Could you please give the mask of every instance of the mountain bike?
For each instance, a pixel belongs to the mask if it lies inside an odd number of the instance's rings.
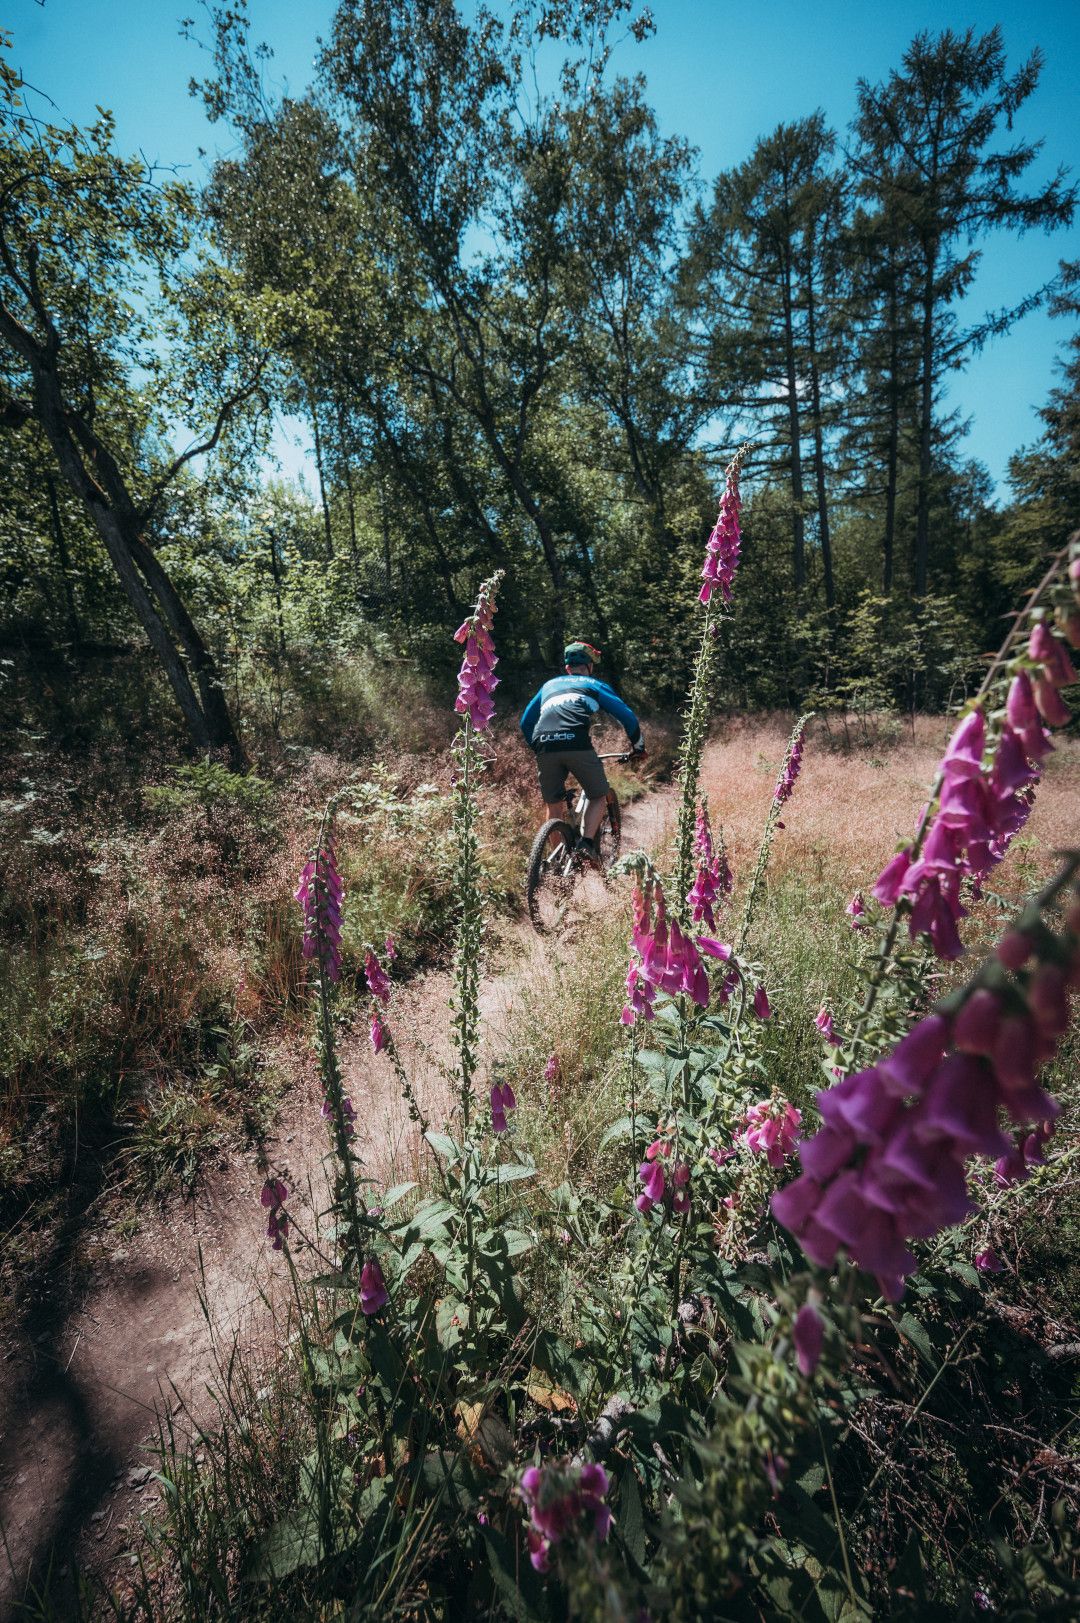
[[[595,839],[599,862],[598,867],[587,860],[575,849],[587,798],[577,786],[567,792],[568,817],[546,820],[538,831],[529,856],[526,875],[526,899],[532,924],[539,934],[551,934],[567,924],[575,909],[575,892],[584,876],[593,875],[605,883],[607,872],[619,854],[622,830],[621,808],[614,789],[608,788],[606,810]],[[630,761],[632,752],[600,755],[600,760]],[[579,903],[588,912],[588,900],[580,896]]]

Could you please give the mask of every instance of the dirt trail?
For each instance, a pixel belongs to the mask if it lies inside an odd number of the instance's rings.
[[[206,1387],[214,1380],[216,1347],[266,1342],[285,1300],[286,1270],[267,1244],[259,1196],[264,1178],[252,1158],[244,1158],[207,1183],[194,1200],[145,1217],[135,1238],[115,1245],[98,1266],[79,1306],[54,1321],[40,1314],[36,1326],[0,1345],[0,1623],[16,1615],[17,1600],[54,1571],[49,1593],[62,1616],[76,1551],[117,1557],[158,1490],[150,1478],[157,1413],[166,1408],[208,1423],[215,1412]],[[357,1109],[363,1159],[372,1178],[387,1181],[416,1176],[421,1148],[387,1059],[371,1055],[365,1032],[358,1029],[342,1047],[342,1072]],[[391,1021],[421,1108],[440,1125],[447,1113],[449,973],[435,970],[396,992]],[[297,1078],[268,1149],[270,1164],[288,1182],[295,1236],[313,1233],[327,1197],[327,1141],[315,1078],[311,1073]],[[493,940],[481,993],[485,1058],[497,1057],[516,990],[547,973],[549,949],[524,922],[506,926]],[[624,846],[654,846],[667,830],[671,792],[659,790],[625,812]]]

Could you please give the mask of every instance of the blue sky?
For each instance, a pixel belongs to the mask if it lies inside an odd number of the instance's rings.
[[[854,111],[857,78],[884,78],[916,31],[1001,25],[1012,68],[1039,45],[1047,57],[1040,86],[1017,120],[1015,139],[1045,138],[1045,150],[1029,175],[1041,180],[1063,163],[1080,179],[1080,123],[1076,116],[1076,85],[1080,80],[1080,0],[973,1],[945,5],[920,0],[765,0],[750,8],[722,0],[652,0],[658,33],[642,47],[627,41],[615,51],[618,71],[644,71],[662,129],[687,136],[698,147],[700,175],[706,184],[717,171],[745,159],[758,135],[821,107],[841,132]],[[197,177],[202,173],[200,146],[212,154],[228,148],[228,131],[209,125],[186,85],[205,70],[206,58],[179,34],[179,18],[198,11],[198,0],[9,0],[5,24],[14,33],[14,61],[33,85],[50,95],[62,116],[85,122],[99,104],[115,112],[119,145]],[[952,402],[973,420],[966,447],[1000,481],[1011,451],[1039,434],[1036,412],[1054,381],[1053,362],[1069,328],[1037,312],[987,348],[952,385]],[[989,239],[968,308],[970,316],[1009,304],[1052,277],[1060,257],[1080,258],[1080,224],[1065,232]],[[254,36],[273,47],[272,79],[297,93],[309,81],[320,35],[328,30],[333,0],[250,0]],[[303,472],[307,449],[283,430],[276,443],[286,472]]]

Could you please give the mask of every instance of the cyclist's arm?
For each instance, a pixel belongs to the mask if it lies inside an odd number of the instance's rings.
[[[540,690],[533,697],[522,714],[519,725],[526,743],[531,746],[534,732],[541,706],[542,690]]]
[[[641,727],[635,714],[615,692],[604,683],[597,682],[592,690],[601,707],[615,719],[625,729],[633,750],[638,751],[644,749],[644,744]]]

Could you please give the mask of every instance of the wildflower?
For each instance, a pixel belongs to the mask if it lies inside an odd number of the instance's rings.
[[[365,950],[364,973],[370,993],[384,1008],[389,1004],[391,993],[391,986],[387,976],[374,952],[369,948]]]
[[[635,1200],[635,1206],[643,1215],[647,1213],[664,1198],[666,1186],[665,1173],[661,1157],[668,1155],[670,1147],[667,1143],[658,1139],[653,1142],[645,1152],[646,1158],[639,1168],[638,1177],[644,1186],[643,1191]]]
[[[800,771],[804,745],[805,723],[800,721],[787,752],[774,791],[774,805],[778,807],[786,803],[792,793]]]
[[[464,655],[458,675],[459,692],[454,707],[461,714],[468,714],[475,729],[479,731],[487,729],[494,714],[493,692],[499,683],[493,671],[497,663],[491,629],[496,608],[495,595],[501,574],[497,574],[482,585],[474,613],[455,631],[454,640],[464,645]]]
[[[852,928],[860,928],[862,920],[866,913],[866,909],[861,891],[856,891],[845,908],[845,912],[851,920]]]
[[[995,1163],[995,1180],[1000,1187],[1005,1187],[1026,1181],[1033,1165],[1045,1165],[1044,1147],[1054,1132],[1054,1125],[1052,1121],[1039,1122],[1031,1132],[1024,1129],[1016,1133],[1012,1142],[1005,1153]]]
[[[691,1169],[685,1161],[677,1161],[673,1169],[672,1178],[673,1187],[672,1208],[675,1214],[681,1216],[688,1214],[691,1206],[691,1198],[688,1186],[691,1178]]]
[[[708,1156],[714,1163],[719,1168],[735,1157],[736,1152],[734,1148],[727,1148],[722,1150],[716,1147],[708,1149]]]
[[[638,1017],[650,1022],[654,1017],[654,1006],[655,990],[642,974],[641,967],[632,960],[628,969],[626,979],[627,1001],[620,1018],[623,1025],[633,1025]]]
[[[360,1295],[360,1307],[365,1316],[373,1316],[389,1301],[389,1297],[380,1263],[376,1258],[370,1258],[364,1265],[361,1272]]]
[[[656,993],[662,991],[672,995],[687,993],[702,1007],[707,1005],[709,997],[708,977],[695,942],[682,931],[677,920],[667,918],[663,888],[658,878],[651,874],[636,884],[633,895],[632,955],[627,977],[627,1002],[621,1014],[622,1024],[633,1025],[639,1017],[653,1019],[653,1005]]]
[[[974,1260],[976,1269],[981,1272],[998,1273],[1003,1271],[1003,1263],[991,1247],[987,1247],[976,1254]]]
[[[798,1131],[801,1121],[801,1112],[782,1097],[752,1105],[746,1115],[741,1140],[752,1153],[765,1153],[769,1166],[779,1170],[798,1142]]]
[[[1067,993],[1080,968],[1075,909],[1061,938],[1041,934],[1035,949],[1044,954],[1037,966],[1003,987],[997,965],[990,980],[973,983],[947,1013],[938,1010],[918,1023],[887,1057],[817,1095],[823,1127],[800,1146],[801,1175],[772,1198],[773,1215],[794,1233],[811,1261],[830,1268],[842,1247],[859,1266],[876,1275],[883,1294],[897,1300],[915,1261],[908,1242],[930,1236],[963,1219],[972,1208],[966,1184],[966,1162],[975,1153],[994,1159],[999,1183],[1017,1182],[1040,1155],[1059,1107],[1035,1082],[1036,1065],[1053,1054],[1068,1018]],[[1038,1124],[1018,1142],[1006,1138],[998,1123],[999,1111],[1020,1127]]]
[[[374,1010],[371,1015],[369,1029],[369,1036],[373,1052],[377,1054],[383,1051],[387,1042],[387,1032],[380,1018],[378,1011]]]
[[[355,1134],[355,1110],[351,1100],[348,1096],[343,1096],[342,1103],[343,1128],[346,1139],[352,1139]],[[331,1120],[335,1114],[334,1106],[327,1097],[323,1102],[320,1113],[323,1120]]]
[[[716,928],[714,910],[732,890],[734,882],[721,839],[720,849],[715,849],[708,814],[707,801],[702,799],[697,813],[694,849],[698,864],[695,881],[686,898],[693,922],[704,924],[711,930]]]
[[[733,581],[739,560],[741,537],[739,518],[741,503],[739,488],[740,459],[736,456],[727,469],[724,493],[721,498],[718,516],[707,543],[699,600],[708,605],[714,588],[719,587],[724,604],[731,603]]]
[[[391,963],[395,961],[398,955],[395,943],[393,937],[388,934],[385,939],[384,946],[384,950],[387,961]]]
[[[268,1179],[264,1183],[260,1198],[261,1205],[268,1210],[267,1236],[272,1240],[272,1249],[281,1250],[283,1240],[287,1237],[289,1229],[289,1216],[284,1210],[284,1203],[288,1196],[288,1190],[280,1180]]]
[[[508,1132],[506,1112],[516,1110],[516,1097],[510,1084],[496,1081],[491,1087],[490,1098],[493,1131],[497,1134]]]
[[[799,1310],[794,1320],[793,1335],[797,1365],[801,1374],[808,1379],[814,1374],[821,1356],[824,1333],[824,1324],[815,1306],[808,1300]]]
[[[315,856],[305,864],[294,896],[302,908],[303,918],[302,954],[307,959],[318,958],[320,970],[333,983],[340,981],[343,884],[337,868],[333,837],[328,832],[322,840]]]
[[[768,1020],[771,1015],[771,1008],[766,990],[760,983],[755,989],[753,1000],[753,1007],[755,1015],[762,1020]]]
[[[530,1466],[522,1474],[520,1489],[531,1520],[527,1533],[531,1563],[536,1571],[548,1571],[551,1548],[560,1543],[587,1519],[591,1520],[593,1534],[599,1541],[607,1538],[612,1518],[606,1499],[610,1486],[606,1471],[600,1464],[589,1463],[576,1467],[567,1461],[553,1461],[543,1466]]]
[[[827,1007],[823,1005],[815,1018],[815,1025],[825,1041],[836,1048],[842,1046],[841,1041],[836,1035],[831,1014]]]
[[[558,1056],[554,1051],[549,1056],[546,1062],[543,1073],[545,1081],[550,1085],[554,1085],[559,1076],[560,1068]]]
[[[1054,635],[1046,621],[1042,620],[1033,625],[1029,640],[1028,649],[1029,658],[1043,666],[1043,678],[1056,688],[1071,685],[1077,681],[1077,675],[1064,642]]]

